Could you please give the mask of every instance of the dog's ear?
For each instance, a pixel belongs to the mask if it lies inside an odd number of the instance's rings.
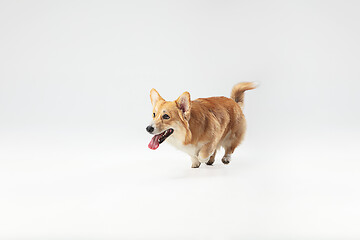
[[[190,115],[191,103],[190,94],[187,92],[185,92],[175,101],[177,106],[181,111],[182,112],[185,119],[188,120],[189,120]]]
[[[158,101],[160,100],[164,100],[157,91],[153,88],[154,89],[151,89],[150,93],[150,97],[152,105],[155,106]]]

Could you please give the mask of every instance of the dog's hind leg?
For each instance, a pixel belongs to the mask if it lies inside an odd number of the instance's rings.
[[[225,153],[222,159],[222,162],[225,164],[229,164],[231,160],[231,156],[236,148],[241,142],[244,136],[243,131],[238,131],[237,134],[232,135],[232,136],[223,143],[222,146],[225,150]]]
[[[214,163],[216,154],[216,149],[210,158],[206,163],[208,165],[212,165]]]
[[[222,159],[222,162],[225,164],[229,164],[231,160],[231,156],[235,149],[230,148],[226,148],[228,149],[225,149],[225,153]]]

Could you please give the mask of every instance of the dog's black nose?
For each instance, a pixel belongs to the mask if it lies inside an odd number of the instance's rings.
[[[146,130],[150,133],[151,133],[155,130],[154,129],[153,127],[149,125],[149,126],[146,127]]]

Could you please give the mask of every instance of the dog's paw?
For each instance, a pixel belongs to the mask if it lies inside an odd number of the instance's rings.
[[[227,155],[226,155],[222,158],[222,162],[225,164],[229,164],[231,160],[231,156]]]
[[[199,167],[201,163],[199,162],[195,162],[197,163],[192,163],[191,168],[199,168]]]
[[[210,158],[209,161],[206,162],[207,165],[213,165],[213,164],[215,160],[215,159]]]

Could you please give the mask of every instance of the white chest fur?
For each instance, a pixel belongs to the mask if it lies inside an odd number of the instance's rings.
[[[184,152],[185,152],[191,156],[197,156],[198,152],[199,152],[200,146],[198,145],[194,145],[190,144],[186,145],[183,144],[184,140],[184,136],[182,136],[178,134],[174,134],[168,138],[167,141],[169,143],[175,147],[176,148]]]

